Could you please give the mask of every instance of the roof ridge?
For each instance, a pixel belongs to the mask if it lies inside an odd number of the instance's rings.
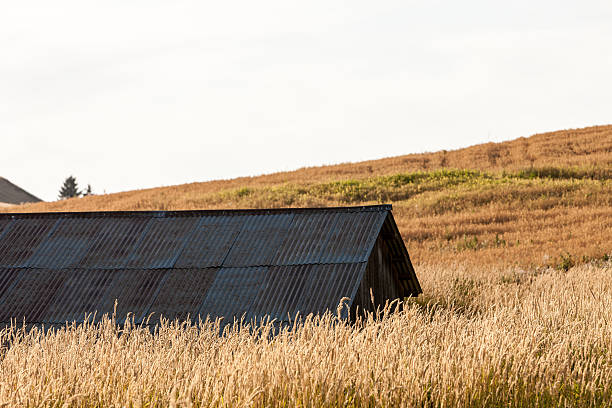
[[[337,207],[279,208],[253,209],[213,209],[191,210],[162,210],[134,211],[104,211],[82,212],[44,212],[22,213],[1,213],[0,218],[83,218],[106,217],[156,217],[163,218],[167,217],[198,216],[249,215],[266,215],[290,213],[342,212],[359,212],[392,211],[392,204],[380,204],[378,205],[354,206]]]

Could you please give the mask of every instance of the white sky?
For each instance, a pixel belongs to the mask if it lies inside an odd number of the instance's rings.
[[[544,131],[612,123],[612,1],[517,0],[511,1],[287,1],[58,1],[2,1],[0,15],[0,174],[44,200],[54,200],[64,178],[73,173],[82,187],[90,182],[96,194],[286,170],[302,167],[461,147],[483,142],[507,140]]]

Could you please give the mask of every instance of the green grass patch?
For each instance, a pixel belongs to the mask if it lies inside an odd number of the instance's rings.
[[[523,170],[512,173],[492,173],[470,170],[440,170],[425,172],[401,173],[393,175],[301,185],[291,184],[266,187],[245,187],[214,193],[210,198],[212,202],[221,203],[229,201],[248,207],[267,207],[351,205],[379,203],[408,202],[416,207],[420,213],[440,214],[462,211],[495,203],[499,204],[513,203],[535,209],[545,209],[558,205],[573,206],[596,200],[602,205],[612,205],[612,194],[604,194],[611,189],[608,169],[582,169],[547,168]]]

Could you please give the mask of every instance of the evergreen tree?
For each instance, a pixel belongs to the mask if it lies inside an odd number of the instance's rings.
[[[69,175],[65,180],[59,192],[59,199],[64,199],[68,198],[77,197],[81,195],[81,191],[79,191],[77,183],[75,177]]]
[[[88,196],[93,195],[92,189],[90,184],[88,184],[86,190],[81,194],[84,196]]]

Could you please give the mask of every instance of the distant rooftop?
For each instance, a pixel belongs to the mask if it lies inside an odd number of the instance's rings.
[[[7,180],[7,179],[0,177],[0,203],[12,204],[16,204],[38,202],[43,201],[31,194]]]

